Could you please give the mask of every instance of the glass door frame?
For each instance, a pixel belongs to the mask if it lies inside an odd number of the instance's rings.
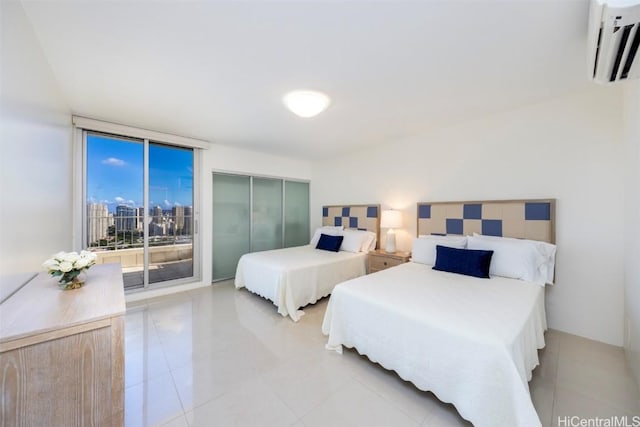
[[[195,147],[184,147],[154,139],[134,137],[86,129],[78,128],[75,136],[82,148],[74,151],[80,155],[79,159],[77,154],[74,164],[80,164],[81,168],[74,167],[74,186],[81,195],[76,201],[79,205],[74,206],[74,224],[81,224],[81,233],[74,232],[74,247],[85,250],[87,244],[88,234],[86,209],[87,197],[87,138],[89,134],[100,135],[111,138],[135,142],[143,144],[143,207],[144,211],[143,222],[143,287],[125,289],[127,294],[184,284],[200,281],[202,276],[201,265],[201,238],[199,230],[200,206],[200,184],[199,175],[201,168],[201,158],[200,151]],[[191,149],[193,154],[193,207],[192,211],[193,219],[192,258],[192,276],[153,283],[149,283],[149,234],[148,223],[150,218],[149,209],[149,146],[152,143]],[[81,169],[81,175],[77,174],[78,169]]]

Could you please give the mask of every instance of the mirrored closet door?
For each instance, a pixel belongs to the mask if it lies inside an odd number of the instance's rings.
[[[305,245],[309,243],[310,223],[310,214],[309,207],[310,203],[309,196],[309,182],[291,181],[287,180],[284,182],[285,188],[284,217],[285,218],[284,239],[284,247],[288,247]]]
[[[251,197],[249,176],[243,176],[214,173],[213,182],[213,225],[212,229],[213,239],[212,276],[214,281],[234,277],[237,263],[242,254],[250,252],[251,233],[250,224],[250,205]]]
[[[283,246],[283,205],[282,207],[283,195],[282,180],[267,178],[253,178],[252,196],[252,238],[251,251],[254,252],[282,248]]]

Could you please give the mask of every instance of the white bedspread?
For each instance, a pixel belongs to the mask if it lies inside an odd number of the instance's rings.
[[[464,418],[469,420],[477,427],[524,427],[541,425],[530,397],[528,385],[532,371],[538,364],[537,349],[544,347],[544,332],[546,328],[543,287],[532,283],[498,277],[483,279],[436,271],[423,264],[409,263],[340,284],[335,288],[328,305],[322,328],[324,334],[329,336],[327,348],[341,352],[342,346],[353,347],[387,369],[395,370],[402,378],[415,384],[419,389],[432,391],[443,401],[453,403]]]
[[[246,287],[250,291],[270,300],[278,307],[278,312],[284,316],[288,315],[297,322],[303,313],[299,308],[329,295],[337,283],[364,275],[366,271],[366,253],[334,252],[319,250],[309,245],[245,254],[239,259],[235,279],[236,288]]]

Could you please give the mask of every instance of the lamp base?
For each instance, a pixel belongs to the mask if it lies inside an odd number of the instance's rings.
[[[395,253],[396,251],[396,237],[394,232],[390,229],[387,233],[386,237],[385,248],[385,252],[390,253]]]

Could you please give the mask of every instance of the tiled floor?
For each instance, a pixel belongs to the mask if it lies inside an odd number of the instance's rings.
[[[126,326],[126,368],[125,417],[127,426],[161,425],[176,426],[445,426],[471,425],[460,417],[453,406],[440,402],[433,394],[420,391],[391,372],[346,349],[343,355],[324,350],[325,339],[320,330],[327,299],[305,309],[306,314],[297,324],[279,315],[271,303],[244,290],[235,290],[229,281],[211,287],[138,303],[128,307]],[[547,347],[540,352],[541,364],[535,371],[530,386],[534,403],[544,426],[556,426],[560,416],[600,417],[640,415],[640,395],[625,360],[622,349],[551,330],[546,333]]]

